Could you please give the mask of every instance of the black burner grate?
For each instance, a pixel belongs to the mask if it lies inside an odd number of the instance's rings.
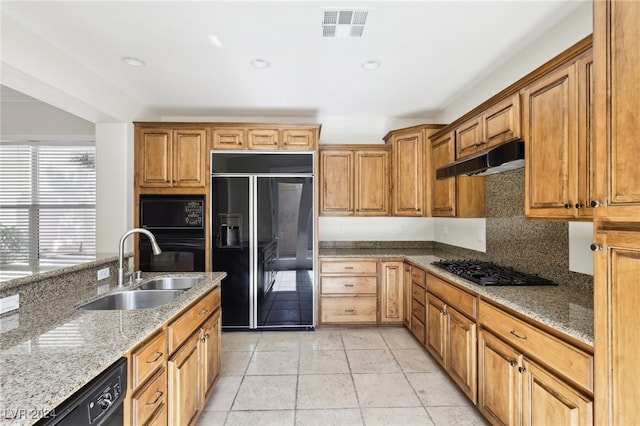
[[[534,274],[529,274],[517,271],[511,268],[498,265],[494,263],[475,260],[442,260],[431,263],[432,264],[458,276],[483,286],[527,286],[550,285],[557,285],[557,283]]]

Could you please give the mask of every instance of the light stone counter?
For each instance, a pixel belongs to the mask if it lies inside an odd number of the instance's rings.
[[[82,311],[75,309],[78,305],[113,291],[117,291],[113,278],[105,280],[108,284],[84,286],[80,283],[74,283],[75,292],[61,290],[62,297],[56,297],[55,291],[45,296],[43,300],[24,305],[19,311],[0,317],[0,425],[30,425],[60,404],[200,296],[219,285],[226,272],[208,273],[167,273],[143,274],[144,281],[156,276],[204,276],[205,280],[167,304],[154,308],[129,311]]]
[[[383,249],[320,249],[320,258],[327,257],[361,257],[382,258],[386,257],[403,258],[476,294],[486,300],[495,302],[524,315],[544,325],[552,328],[584,344],[593,347],[593,294],[591,289],[583,289],[563,283],[556,286],[481,286],[459,277],[433,265],[432,262],[444,259],[450,259],[456,257],[449,254],[430,249],[389,250]]]

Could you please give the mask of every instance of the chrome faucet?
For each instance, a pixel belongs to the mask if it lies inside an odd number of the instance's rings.
[[[125,272],[124,265],[124,244],[127,237],[135,233],[140,233],[145,235],[149,238],[151,242],[154,255],[158,255],[162,252],[156,241],[154,235],[149,231],[145,229],[139,228],[133,228],[125,233],[121,238],[119,242],[118,263],[118,287],[122,287],[124,284]]]

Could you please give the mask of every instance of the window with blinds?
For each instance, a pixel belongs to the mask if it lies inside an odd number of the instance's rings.
[[[95,259],[96,203],[95,142],[79,142],[57,143],[31,142],[0,142],[0,281],[80,263]]]

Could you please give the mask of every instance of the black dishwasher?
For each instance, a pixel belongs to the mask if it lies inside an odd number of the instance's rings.
[[[127,363],[126,358],[121,358],[77,392],[62,403],[36,424],[36,426],[50,426],[54,425],[65,426],[82,426],[86,425],[97,426],[123,426],[123,403],[127,386]]]

